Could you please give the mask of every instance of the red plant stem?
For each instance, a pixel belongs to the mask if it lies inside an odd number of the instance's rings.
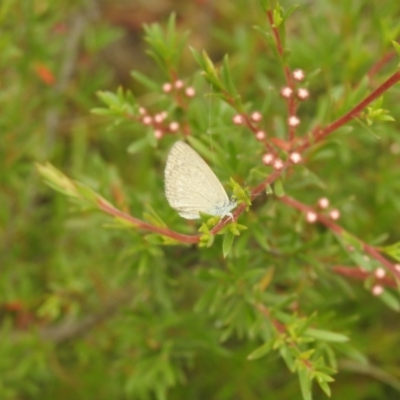
[[[364,281],[365,280],[373,275],[371,272],[365,271],[360,268],[349,267],[345,266],[336,266],[331,269],[336,273],[355,279]],[[386,286],[397,288],[398,286],[396,282],[393,278],[389,277],[377,278],[375,276],[376,283]]]
[[[290,162],[286,162],[281,170],[276,170],[267,177],[269,178],[266,179],[254,189],[252,190],[251,195],[251,201],[258,195],[265,190],[267,186],[273,183],[285,170],[290,164]],[[231,221],[230,217],[226,217],[219,222],[214,228],[212,228],[210,232],[214,235],[217,233],[226,225]],[[233,213],[233,219],[236,221],[238,217],[246,208],[246,204],[241,204]]]
[[[312,212],[317,215],[317,220],[339,236],[341,236],[345,231],[343,228],[324,215],[316,212],[313,208],[302,203],[294,199],[287,196],[278,197],[280,201],[299,210],[304,213]],[[357,240],[360,244],[362,246],[362,250],[378,261],[392,273],[396,278],[400,279],[400,271],[397,270],[394,264],[389,261],[383,256],[379,252],[376,248],[367,244],[363,242],[357,238]]]
[[[148,230],[179,241],[186,243],[195,243],[199,242],[200,236],[198,235],[186,235],[173,231],[169,229],[156,226],[143,221],[133,217],[115,208],[111,205],[100,199],[99,198],[98,203],[99,208],[106,213],[115,217],[120,218],[138,227],[138,228]]]
[[[279,334],[283,334],[287,332],[287,330],[286,326],[276,319],[272,319],[269,310],[266,306],[261,303],[257,303],[259,304],[256,304],[256,309],[258,309],[267,319],[271,321],[275,328],[279,333]],[[309,360],[305,359],[300,360],[303,362],[306,367],[310,369],[312,368],[312,364]],[[294,348],[299,351],[298,344],[293,341],[288,345]]]
[[[314,143],[320,141],[338,128],[357,116],[367,105],[377,98],[389,88],[400,80],[400,71],[395,73],[385,82],[354,108],[343,116],[325,128],[314,132],[313,139],[306,138],[302,145],[297,148],[297,151],[301,152],[305,150]],[[99,200],[98,204],[100,209],[109,214],[123,219],[140,228],[158,233],[185,243],[197,243],[200,239],[200,235],[186,235],[164,228],[155,226],[135,218],[118,210],[109,204]],[[400,272],[395,269],[394,265],[385,258],[373,247],[363,243],[364,251],[379,261],[397,277],[400,278]],[[254,189],[251,196],[252,199],[263,191],[269,185],[275,181],[289,166],[291,162],[286,162],[281,170],[276,170],[263,182]],[[284,195],[280,200],[304,212],[315,212],[312,208]],[[321,214],[317,214],[319,221],[338,234],[343,232],[342,228],[326,217]],[[217,234],[231,219],[227,217],[220,221],[211,231],[212,234]],[[233,215],[235,220],[247,207],[243,204],[234,211]]]
[[[268,308],[263,304],[262,303],[258,303],[257,302],[256,307],[268,320],[270,320],[279,333],[281,333],[281,334],[286,332],[286,328],[285,327],[282,323],[275,319],[272,319]]]
[[[156,226],[143,221],[121,211],[117,209],[109,203],[100,198],[97,202],[99,208],[106,213],[115,217],[120,218],[128,222],[141,229],[148,230],[184,243],[199,243],[201,235],[186,235],[169,229]],[[267,186],[275,181],[284,171],[290,164],[290,162],[286,162],[281,170],[277,170],[268,176],[268,178],[254,189],[251,194],[251,199],[253,199],[264,190]],[[210,230],[211,234],[215,235],[226,225],[232,220],[229,216],[220,220],[218,224]],[[233,213],[233,219],[237,220],[238,216],[246,209],[246,205],[242,203]]]
[[[276,43],[278,52],[283,59],[284,53],[284,49],[283,51],[282,43],[280,38],[279,31],[275,24],[273,19],[273,15],[271,10],[268,10],[267,13],[268,20],[272,30]],[[284,70],[286,81],[291,88],[293,84],[292,79],[289,68],[285,65]]]
[[[268,10],[267,13],[268,20],[272,30],[275,40],[278,52],[281,57],[282,62],[284,59],[284,51],[280,37],[279,30],[275,25],[273,18],[272,10]],[[290,117],[296,115],[296,104],[293,96],[290,96],[286,101],[288,108],[288,116]],[[287,84],[287,86],[294,90],[294,85],[290,69],[287,64],[283,66],[284,72]],[[289,125],[289,140],[292,141],[295,136],[295,127]]]
[[[383,56],[381,60],[380,60],[371,67],[367,74],[367,76],[371,79],[373,75],[374,75],[398,54],[394,52],[390,52]]]
[[[386,91],[400,80],[400,71],[398,71],[389,78],[380,86],[351,110],[347,113],[329,125],[324,128],[319,128],[313,131],[312,138],[305,138],[304,142],[296,149],[298,152],[302,152],[307,149],[312,145],[320,141],[325,138],[331,133],[351,120],[357,117],[364,108],[369,104],[378,98]]]

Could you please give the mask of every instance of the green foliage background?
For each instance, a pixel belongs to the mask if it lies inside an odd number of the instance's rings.
[[[163,246],[150,234],[119,225],[102,213],[80,207],[44,185],[33,163],[49,161],[65,174],[89,186],[113,204],[139,218],[156,213],[172,230],[196,234],[196,224],[188,224],[169,208],[163,193],[163,170],[167,152],[178,136],[169,136],[156,143],[150,129],[128,119],[106,118],[90,113],[91,109],[103,106],[95,93],[101,90],[116,91],[118,84],[133,91],[137,103],[156,111],[168,110],[175,119],[188,121],[192,133],[210,154],[212,166],[223,183],[231,176],[252,188],[272,172],[260,162],[264,150],[245,128],[232,125],[233,110],[211,93],[186,45],[180,63],[179,77],[196,87],[197,95],[184,115],[160,89],[169,76],[143,56],[145,47],[139,40],[141,23],[159,22],[163,30],[170,12],[176,11],[179,38],[191,28],[187,44],[201,52],[204,48],[217,65],[228,53],[233,81],[247,111],[261,110],[265,129],[273,136],[285,138],[286,108],[278,92],[285,83],[282,67],[273,50],[253,26],[269,29],[262,7],[257,1],[223,1],[200,5],[195,2],[158,2],[158,7],[121,1],[122,12],[116,17],[112,2],[27,0],[5,0],[0,3],[0,238],[0,399],[247,399],[301,399],[299,381],[284,363],[283,346],[254,361],[246,358],[263,343],[279,339],[271,322],[255,308],[256,301],[265,304],[276,319],[285,324],[304,351],[313,348],[326,366],[339,371],[331,385],[333,399],[372,400],[400,398],[398,291],[389,288],[390,301],[371,296],[370,284],[339,276],[330,269],[335,265],[357,266],[332,233],[322,226],[305,224],[303,215],[272,197],[262,196],[238,221],[249,228],[236,239],[228,257],[223,259],[219,235],[210,249],[183,245]],[[392,48],[391,41],[399,38],[400,3],[396,0],[375,1],[298,1],[299,8],[286,20],[285,31],[289,66],[305,70],[311,96],[299,109],[301,135],[317,124],[325,125],[350,109],[397,68],[398,59],[394,59],[368,81],[365,74]],[[369,125],[359,120],[331,135],[330,139],[307,154],[306,162],[285,177],[283,184],[287,194],[311,206],[325,196],[341,211],[340,224],[359,239],[376,246],[399,242],[400,180],[399,89],[397,85],[384,94],[383,105],[396,120]],[[348,336],[349,341],[322,339],[306,343],[308,327]],[[131,68],[148,74],[155,91],[128,77]],[[316,399],[327,398],[316,384],[313,392]],[[211,126],[214,131],[212,152],[207,131]],[[295,3],[288,0],[280,3],[285,10]]]

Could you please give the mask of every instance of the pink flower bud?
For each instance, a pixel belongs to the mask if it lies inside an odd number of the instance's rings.
[[[174,82],[174,86],[176,89],[180,89],[184,87],[184,82],[181,80],[177,80]]]
[[[384,289],[381,285],[375,285],[373,286],[371,291],[374,296],[379,296],[383,293]]]
[[[282,160],[280,159],[275,159],[273,162],[273,168],[276,170],[281,170],[283,168],[284,164]]]
[[[296,116],[292,116],[288,118],[288,125],[291,127],[297,127],[300,123],[300,119]]]
[[[169,125],[169,128],[171,132],[175,132],[178,131],[179,127],[179,123],[174,121],[175,122],[171,122]]]
[[[258,122],[261,121],[262,118],[262,114],[260,112],[256,111],[251,114],[251,118],[254,122]]]
[[[334,209],[329,212],[330,219],[331,218],[333,220],[338,220],[340,217],[340,211],[336,209]]]
[[[151,125],[153,121],[152,117],[148,115],[145,115],[142,120],[143,124],[146,125]]]
[[[263,141],[266,137],[266,135],[264,131],[261,130],[256,132],[255,136],[258,141]]]
[[[239,114],[237,114],[233,116],[232,120],[235,125],[239,125],[243,124],[244,120],[243,116]]]
[[[173,87],[171,83],[164,83],[162,87],[162,90],[166,93],[172,92],[171,91]]]
[[[186,87],[185,93],[187,97],[191,97],[190,98],[195,96],[196,92],[194,88],[192,87],[188,87],[187,89]]]
[[[321,209],[325,209],[328,208],[330,203],[328,198],[320,198],[318,201],[318,205]]]
[[[317,220],[317,214],[315,212],[309,211],[306,214],[306,218],[307,222],[311,223],[315,223]]]
[[[293,164],[297,164],[301,162],[302,158],[300,153],[295,152],[290,154],[289,158]]]
[[[297,91],[297,97],[301,100],[306,100],[309,96],[309,91],[307,89],[303,88],[299,88]]]
[[[280,93],[283,98],[289,98],[293,95],[293,91],[290,87],[286,86],[281,89]]]
[[[381,267],[380,267],[375,270],[375,276],[379,279],[381,279],[386,276],[386,270]]]
[[[271,165],[273,163],[274,159],[274,158],[273,154],[269,153],[267,153],[263,155],[262,160],[265,165]]]
[[[154,121],[159,124],[159,123],[163,122],[164,118],[163,114],[161,113],[159,113],[154,116]]]
[[[305,75],[304,71],[300,69],[297,69],[293,71],[293,75],[292,73],[294,79],[299,82],[303,81],[305,77]]]

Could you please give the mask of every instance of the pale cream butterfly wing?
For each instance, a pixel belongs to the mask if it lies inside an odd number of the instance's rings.
[[[178,212],[181,217],[188,219],[196,219],[200,218],[199,211],[212,215],[222,217],[228,215],[233,216],[230,212],[238,203],[229,199],[222,185],[216,176],[204,160],[199,156],[197,152],[184,142],[178,141],[172,147],[168,155],[165,170],[165,193],[170,206]]]

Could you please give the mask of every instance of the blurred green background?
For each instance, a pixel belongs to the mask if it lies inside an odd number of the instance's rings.
[[[239,222],[250,228],[234,245],[235,250],[230,260],[223,260],[219,238],[210,250],[192,246],[160,246],[146,240],[142,231],[114,229],[111,219],[97,211],[81,210],[43,184],[33,163],[48,161],[69,176],[87,184],[119,208],[139,218],[152,207],[176,231],[197,232],[170,209],[163,195],[163,173],[165,158],[174,137],[165,138],[155,147],[147,146],[132,154],[126,149],[148,133],[142,125],[126,120],[117,126],[89,111],[101,105],[96,93],[101,90],[131,89],[139,103],[160,109],[169,105],[130,76],[132,69],[147,74],[160,87],[169,79],[146,54],[142,25],[159,22],[163,27],[173,11],[177,13],[177,32],[191,31],[187,44],[200,51],[204,49],[217,64],[228,52],[236,85],[245,102],[262,111],[266,130],[279,137],[285,134],[286,109],[278,91],[285,83],[281,65],[253,25],[267,26],[265,14],[257,1],[217,1],[119,0],[54,2],[49,0],[0,1],[0,335],[0,399],[256,399],[301,399],[298,381],[275,352],[255,362],[245,359],[262,342],[254,327],[257,319],[246,302],[250,291],[272,267],[276,270],[273,286],[263,299],[279,308],[279,301],[299,303],[298,316],[317,314],[317,327],[349,335],[351,343],[322,350],[331,356],[330,364],[339,370],[332,385],[332,399],[371,400],[400,399],[400,341],[398,312],[371,295],[368,285],[337,276],[328,267],[340,264],[354,265],[326,228],[306,225],[297,211],[263,197]],[[296,3],[299,7],[285,24],[290,67],[303,69],[310,78],[306,83],[312,97],[299,108],[302,135],[317,123],[324,125],[346,112],[397,68],[398,58],[391,61],[368,81],[365,76],[372,66],[393,49],[390,42],[399,38],[400,3],[396,0],[370,1],[285,1],[280,2],[285,9]],[[368,125],[357,120],[350,131],[340,131],[324,145],[311,152],[298,175],[285,177],[288,193],[311,206],[324,195],[342,212],[341,225],[368,244],[384,245],[399,241],[400,139],[398,122]],[[230,176],[253,186],[267,173],[261,162],[262,149],[240,129],[229,124],[232,114],[206,95],[210,89],[201,78],[189,49],[184,49],[179,76],[188,79],[199,92],[198,103],[189,117],[194,132],[205,136],[211,104],[237,155],[242,151],[242,161],[222,162],[217,174],[224,183]],[[383,106],[398,120],[400,92],[395,86],[384,97]],[[318,387],[314,398],[327,398]],[[264,249],[260,237],[269,244]]]

